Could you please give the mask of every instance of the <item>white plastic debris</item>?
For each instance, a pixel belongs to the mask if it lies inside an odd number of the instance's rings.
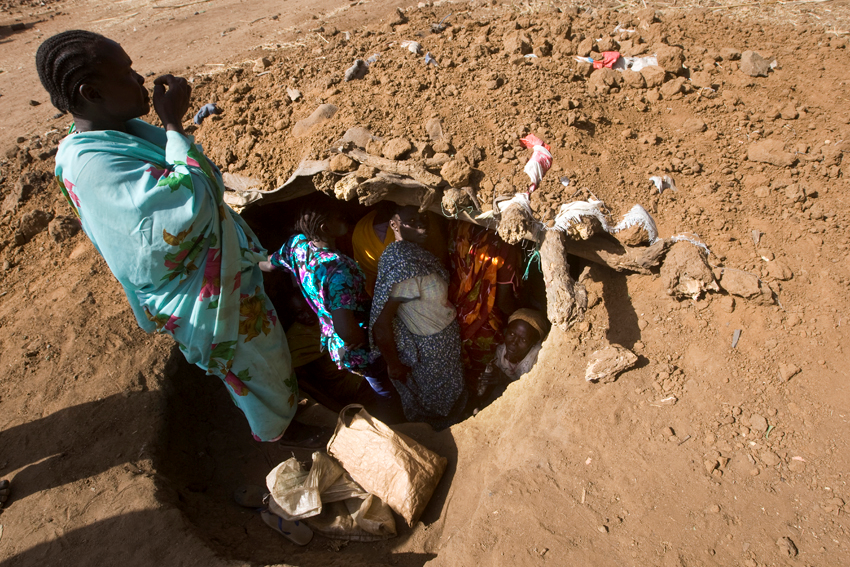
[[[653,183],[660,194],[666,189],[670,189],[674,191],[678,191],[676,185],[672,177],[668,175],[662,176],[653,176],[648,179]]]
[[[404,48],[416,55],[420,54],[422,50],[421,44],[415,41],[410,40],[406,40],[401,42],[400,47]]]

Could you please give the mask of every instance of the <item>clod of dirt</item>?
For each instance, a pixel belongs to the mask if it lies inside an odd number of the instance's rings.
[[[780,140],[770,139],[751,143],[748,148],[747,159],[750,161],[766,163],[780,167],[791,167],[796,161],[796,157],[792,153],[784,151],[784,143]]]
[[[682,48],[677,46],[662,45],[657,49],[656,54],[659,68],[660,67],[669,73],[676,74],[681,70],[685,59]]]
[[[770,67],[770,62],[762,57],[756,52],[748,50],[743,52],[741,55],[740,64],[740,69],[743,73],[752,77],[767,77]]]
[[[629,350],[621,346],[615,345],[609,345],[604,348],[596,351],[592,353],[586,370],[585,379],[589,381],[604,383],[614,382],[617,375],[630,368],[637,362],[637,356]]]
[[[71,238],[78,233],[81,227],[79,221],[75,218],[68,216],[59,216],[52,220],[48,226],[48,233],[55,242],[62,242]]]
[[[636,224],[630,227],[614,233],[615,238],[624,245],[629,246],[640,246],[649,244],[649,235],[645,228],[638,224]]]
[[[640,74],[644,77],[646,88],[655,88],[659,87],[663,84],[666,77],[666,71],[660,67],[655,65],[651,65],[641,69]]]
[[[364,78],[370,69],[368,65],[363,59],[356,59],[351,67],[346,70],[344,76],[344,80],[347,82]]]
[[[784,263],[780,261],[773,261],[768,263],[768,272],[771,278],[781,281],[786,281],[792,279],[793,273],[791,269]]]
[[[357,170],[360,164],[356,161],[348,156],[343,154],[337,154],[329,160],[328,169],[331,171],[339,173],[348,173]]]
[[[783,363],[779,365],[779,375],[783,382],[789,381],[790,379],[801,371],[801,369],[793,364]]]
[[[292,102],[296,102],[301,99],[303,95],[300,90],[288,87],[287,87],[286,91],[289,98]]]
[[[767,421],[764,417],[759,414],[754,414],[749,417],[750,425],[751,429],[760,433],[763,433],[767,431],[768,425]]]
[[[451,187],[458,188],[468,186],[472,172],[471,168],[465,163],[459,160],[450,160],[442,166],[440,174],[443,178]]]
[[[256,60],[253,67],[253,71],[256,73],[260,73],[264,72],[267,68],[271,66],[271,62],[267,57],[262,57]]]
[[[721,288],[731,294],[750,299],[755,299],[761,297],[765,302],[772,303],[772,292],[768,286],[755,275],[744,271],[731,269],[725,269],[719,283]]]
[[[292,129],[292,135],[296,137],[302,137],[310,134],[313,128],[331,119],[337,111],[338,107],[332,104],[321,104],[309,117],[296,122]]]
[[[24,244],[33,237],[47,228],[54,216],[52,213],[40,210],[35,210],[22,217],[19,227],[15,234],[15,244],[19,246]]]
[[[587,87],[589,92],[594,93],[606,94],[610,92],[610,89],[619,87],[622,80],[622,76],[618,71],[608,68],[603,67],[594,71],[593,72],[587,82]]]
[[[501,213],[501,218],[498,228],[498,233],[501,239],[510,244],[519,244],[527,235],[531,234],[533,225],[532,219],[523,208],[514,204]]]
[[[622,72],[623,83],[627,86],[639,89],[646,87],[646,81],[641,73],[628,69],[627,69]]]
[[[431,118],[426,122],[425,127],[427,133],[431,141],[435,141],[442,140],[444,136],[442,125],[442,121],[438,118]]]
[[[663,285],[669,295],[679,298],[688,298],[697,299],[707,290],[718,291],[719,289],[712,272],[699,248],[687,242],[677,242],[669,250],[661,267],[660,273]]]
[[[414,148],[408,139],[402,138],[393,138],[385,143],[382,148],[382,155],[388,159],[395,160],[403,159]]]

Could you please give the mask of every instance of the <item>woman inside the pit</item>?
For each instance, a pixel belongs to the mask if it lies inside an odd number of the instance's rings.
[[[458,221],[453,223],[450,230],[449,249],[450,273],[449,300],[457,307],[462,343],[462,355],[468,381],[480,375],[484,368],[493,360],[496,345],[501,342],[504,321],[516,308],[519,288],[516,267],[520,262],[520,254],[517,247],[504,242],[494,231],[466,222]]]
[[[439,260],[422,246],[428,238],[429,218],[414,205],[396,208],[388,222],[396,240],[386,247],[380,258],[370,320],[371,339],[386,361],[389,375],[400,396],[405,417],[410,421],[424,421],[439,429],[447,427],[460,420],[467,398],[461,359],[460,337],[455,308],[448,299],[448,272]]]
[[[495,348],[494,357],[491,363],[487,364],[477,381],[476,399],[473,405],[478,409],[485,407],[501,395],[510,383],[518,380],[532,369],[536,362],[544,340],[548,333],[550,325],[544,313],[534,309],[522,308],[513,312],[504,331],[504,341]]]
[[[379,353],[370,349],[366,328],[371,299],[366,292],[363,272],[355,261],[338,250],[336,241],[348,233],[348,225],[339,211],[322,203],[315,202],[304,205],[295,224],[295,233],[259,267],[265,271],[286,270],[294,276],[303,297],[317,316],[321,327],[321,349],[327,351],[338,368],[363,375],[388,412],[394,400],[394,390],[387,376],[386,367]]]
[[[223,201],[224,185],[219,171],[185,132],[181,121],[189,108],[191,88],[185,79],[168,75],[155,78],[152,98],[144,85],[144,78],[133,70],[132,61],[117,42],[89,31],[68,31],[50,37],[39,46],[36,58],[39,76],[55,107],[72,115],[75,123],[58,148],[55,173],[58,184],[85,232],[124,289],[136,319],[143,330],[170,333],[187,360],[222,380],[236,406],[244,413],[255,440],[274,441],[283,435],[295,415],[298,391],[285,338],[273,306],[264,293],[262,273],[257,264],[267,256],[250,228]],[[139,119],[150,111],[151,102],[164,128],[155,127]]]

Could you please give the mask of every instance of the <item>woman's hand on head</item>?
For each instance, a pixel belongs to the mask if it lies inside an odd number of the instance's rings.
[[[169,131],[176,131],[185,135],[182,124],[182,120],[189,108],[191,93],[191,87],[185,78],[170,75],[163,75],[155,79],[153,93],[153,106],[163,125]]]

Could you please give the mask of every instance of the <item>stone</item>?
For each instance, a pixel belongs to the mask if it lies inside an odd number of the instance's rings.
[[[442,126],[442,122],[440,118],[435,117],[430,119],[425,123],[425,128],[430,140],[435,141],[441,140],[444,138],[444,134]]]
[[[672,74],[676,74],[681,70],[685,60],[683,50],[677,46],[662,45],[656,50],[656,55],[659,67]]]
[[[81,228],[80,222],[77,218],[69,216],[59,216],[50,221],[48,225],[48,232],[51,238],[56,242],[62,242],[71,238],[79,232]]]
[[[699,71],[691,74],[690,78],[692,83],[695,87],[702,88],[713,88],[715,84],[715,80],[713,79],[711,74],[705,71]]]
[[[682,127],[687,131],[693,133],[700,133],[704,132],[707,128],[705,122],[698,118],[694,117],[686,120]]]
[[[669,295],[680,298],[698,299],[706,290],[718,291],[718,286],[714,279],[713,273],[699,249],[687,242],[680,242],[673,245],[668,252],[660,270],[660,274],[663,287]]]
[[[760,460],[765,463],[769,467],[773,467],[779,464],[781,460],[777,454],[769,450],[765,449],[760,454]]]
[[[532,53],[532,44],[531,40],[527,34],[518,30],[506,34],[503,39],[503,48],[506,53],[513,54],[519,54],[524,55]]]
[[[440,174],[448,183],[452,187],[461,188],[469,185],[472,169],[464,162],[460,160],[450,160],[441,167]]]
[[[647,88],[656,88],[662,86],[666,77],[666,71],[660,67],[655,65],[651,65],[641,69],[640,73],[644,78]]]
[[[336,114],[338,107],[332,104],[321,104],[310,116],[297,122],[292,129],[292,135],[296,137],[302,137],[309,134],[314,128],[328,121]]]
[[[587,37],[578,44],[576,52],[579,56],[585,57],[589,56],[596,46],[596,45],[592,37]]]
[[[354,80],[363,79],[369,71],[369,66],[363,59],[356,59],[351,67],[346,70],[344,74],[344,80],[347,82]]]
[[[447,153],[441,152],[437,152],[434,156],[425,160],[425,166],[430,169],[435,169],[440,168],[452,159]]]
[[[770,62],[762,57],[756,52],[748,50],[742,53],[739,66],[740,70],[745,74],[752,77],[767,77],[770,67]]]
[[[794,104],[789,102],[784,106],[779,111],[781,118],[788,120],[793,120],[798,118],[799,114]]]
[[[52,213],[40,210],[35,210],[22,216],[18,229],[15,234],[15,244],[19,246],[24,244],[33,237],[46,229],[51,221],[54,217]]]
[[[628,86],[635,88],[646,88],[646,81],[643,75],[639,72],[634,71],[629,69],[627,69],[622,72],[623,83]]]
[[[329,160],[328,169],[331,171],[339,173],[346,173],[354,171],[358,169],[359,163],[355,160],[344,154],[336,154]]]
[[[754,414],[749,417],[750,425],[751,429],[761,433],[767,432],[768,425],[767,421],[764,417],[759,414]]]
[[[440,139],[442,140],[435,141],[432,146],[434,150],[437,154],[443,153],[448,154],[452,153],[453,149],[451,143],[446,139]]]
[[[678,77],[665,83],[660,87],[659,92],[664,99],[668,100],[683,92],[687,79],[683,77]]]
[[[741,59],[741,54],[740,50],[733,48],[729,47],[725,47],[720,50],[719,56],[725,61],[736,61]]]
[[[585,375],[586,381],[606,383],[615,381],[617,375],[630,368],[637,362],[637,356],[629,350],[621,346],[615,345],[609,345],[604,348],[594,352],[590,355]]]
[[[365,149],[370,141],[377,140],[367,128],[356,126],[348,129],[342,137],[342,143],[352,143],[361,148]]]
[[[795,155],[785,151],[784,144],[781,140],[773,139],[767,139],[751,143],[748,147],[747,159],[754,162],[767,163],[779,167],[791,167],[797,160]]]
[[[722,288],[731,294],[746,298],[754,298],[761,294],[759,278],[753,274],[739,270],[733,269],[725,269],[719,283]]]
[[[301,99],[303,95],[300,90],[288,87],[286,89],[287,95],[292,102],[296,102]]]
[[[780,281],[786,281],[792,279],[793,273],[791,269],[784,263],[780,261],[772,261],[768,263],[768,274],[773,278]]]
[[[796,546],[792,540],[788,537],[780,537],[776,542],[777,546],[779,547],[780,553],[788,557],[796,557],[798,554],[798,550]]]
[[[782,381],[787,382],[802,370],[794,364],[785,363],[781,363],[779,367],[779,374]]]
[[[0,211],[4,212],[16,210],[19,204],[26,200],[32,193],[34,189],[32,176],[22,175],[4,200]]]
[[[620,46],[617,41],[609,36],[606,36],[596,43],[598,51],[603,52],[620,51]]]
[[[613,88],[619,87],[622,78],[619,72],[609,68],[604,67],[599,69],[594,70],[587,82],[587,87],[590,92],[596,92],[606,94]]]
[[[383,156],[392,160],[399,160],[404,158],[408,153],[412,151],[413,147],[409,140],[399,137],[388,140],[383,146],[382,151]]]
[[[252,70],[256,73],[260,73],[264,72],[267,68],[271,66],[271,62],[267,57],[262,57],[256,60]]]

